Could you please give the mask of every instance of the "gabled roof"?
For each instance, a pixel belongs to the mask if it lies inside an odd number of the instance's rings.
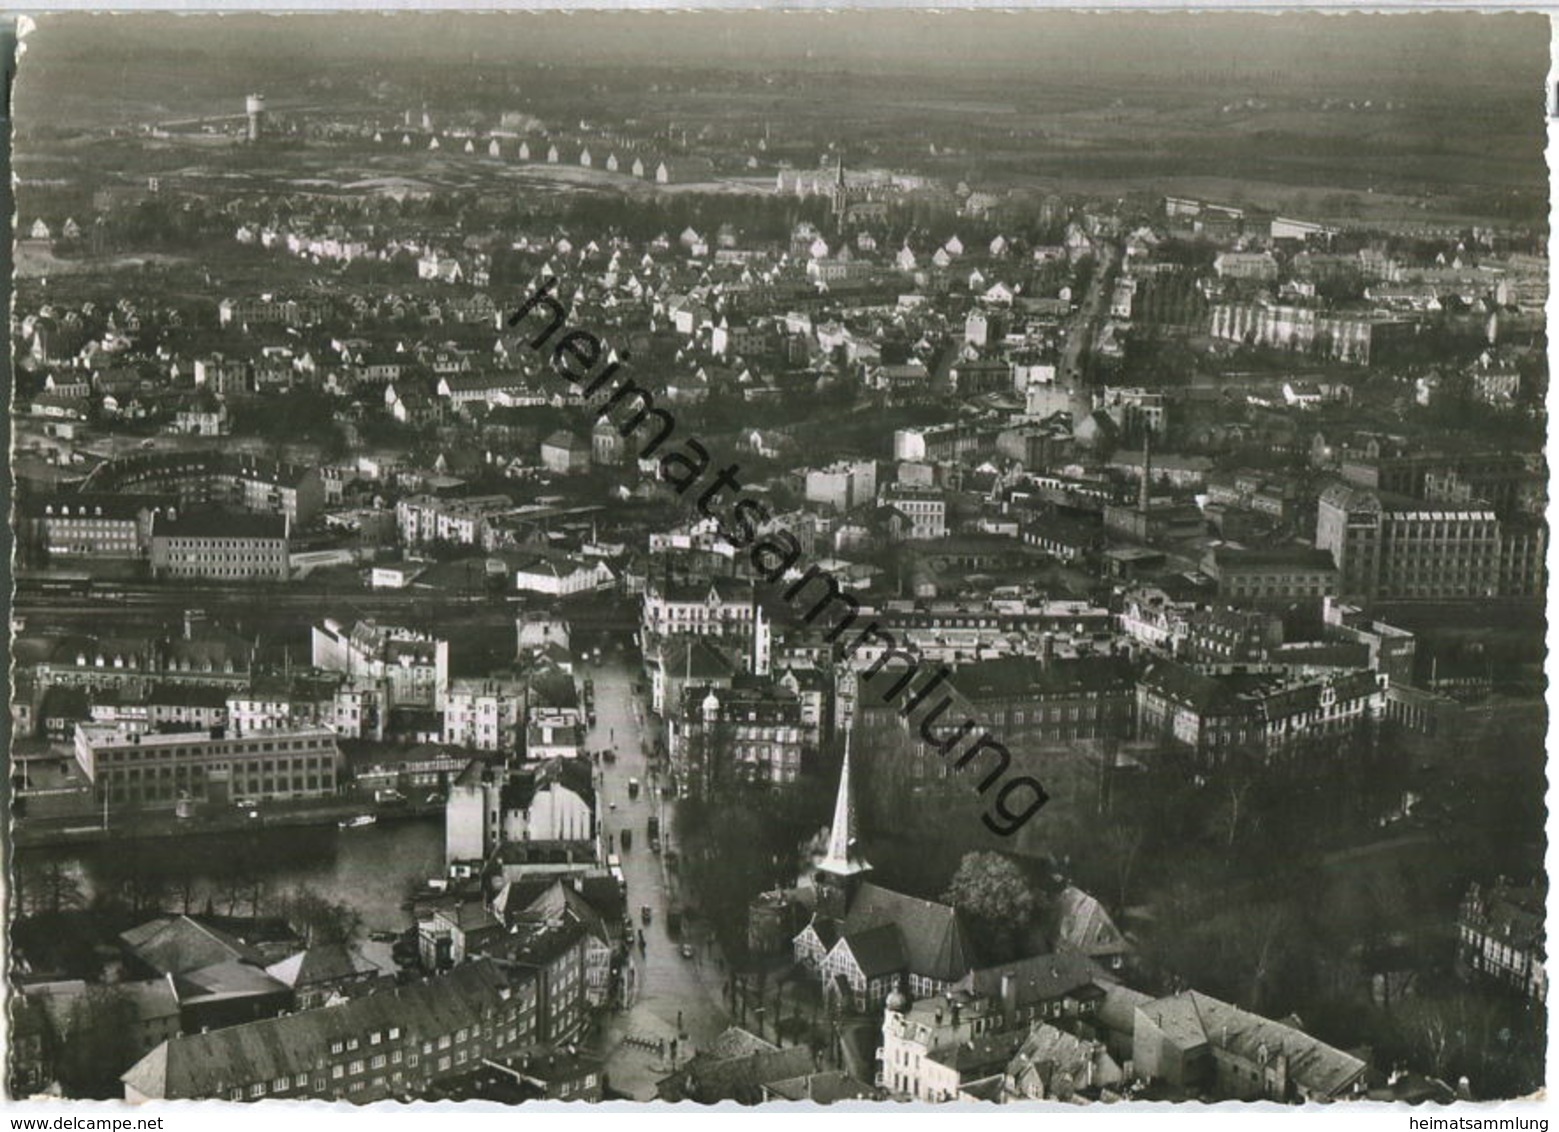
[[[704,1061],[700,1056],[659,1083],[660,1097],[669,1100],[691,1100],[710,1105],[727,1099],[751,1104],[761,1100],[761,1090],[764,1085],[805,1075],[815,1068],[812,1052],[805,1044],[785,1048],[759,1051],[746,1056]]]
[[[1104,991],[1097,981],[1103,973],[1089,957],[1075,953],[1058,953],[1033,956],[1009,963],[975,970],[958,986],[976,997],[1000,1000],[1004,975],[1012,975],[1018,1006],[1054,1001],[1067,996],[1093,998],[1103,997]]]
[[[1058,951],[1071,951],[1092,957],[1124,954],[1133,950],[1101,904],[1093,896],[1074,886],[1068,885],[1056,900],[1057,913],[1056,946]]]
[[[718,1035],[712,1043],[695,1057],[693,1061],[704,1060],[715,1061],[747,1056],[760,1052],[774,1051],[778,1047],[740,1026],[731,1026]]]
[[[1314,1038],[1293,1027],[1259,1016],[1191,989],[1138,1006],[1138,1011],[1155,1023],[1168,1040],[1184,1051],[1210,1044],[1259,1065],[1265,1058],[1281,1055],[1287,1059],[1289,1080],[1303,1091],[1316,1096],[1337,1096],[1362,1077],[1367,1067],[1364,1061]]]
[[[662,646],[659,660],[663,671],[670,677],[691,675],[695,682],[705,682],[717,678],[729,678],[738,668],[729,657],[704,636],[673,638]]]
[[[555,879],[537,896],[524,906],[515,919],[547,922],[570,918],[584,925],[597,937],[603,939],[608,937],[607,916],[620,920],[626,908],[616,881],[607,876],[587,887],[582,878],[577,889],[572,879]]]
[[[987,660],[959,667],[950,681],[960,694],[976,703],[1005,698],[1039,694],[1061,694],[1080,691],[1124,690],[1134,687],[1133,668],[1129,659],[1101,656],[1055,658],[1050,662],[1028,657],[1006,657]]]
[[[398,1025],[413,1035],[431,1037],[474,1024],[511,984],[493,962],[479,960],[461,965],[437,980],[383,991],[347,1003],[182,1037],[161,1043],[120,1077],[128,1088],[150,1099],[225,1098],[228,1088],[311,1072],[329,1056],[329,1045],[334,1039],[359,1038],[366,1032]]]
[[[930,1060],[956,1070],[963,1079],[977,1079],[991,1074],[1003,1072],[1016,1053],[1027,1039],[1028,1031],[1025,1027],[980,1035],[964,1041],[937,1048],[928,1055]]]
[[[848,937],[882,924],[895,924],[903,935],[906,965],[910,973],[947,982],[956,982],[976,966],[976,951],[968,932],[953,908],[947,905],[902,894],[867,882],[861,886],[844,920],[843,931]]]
[[[827,1070],[782,1081],[769,1082],[765,1087],[776,1098],[791,1101],[801,1101],[822,1105],[851,1100],[879,1100],[879,1092],[869,1085],[858,1080],[841,1070]]]
[[[287,986],[297,988],[378,973],[380,969],[356,951],[343,944],[322,944],[297,953],[266,968],[266,973]]]
[[[174,976],[174,988],[182,1006],[245,998],[284,994],[290,989],[258,967],[235,960],[226,960],[215,964]]]
[[[903,970],[906,962],[902,934],[896,924],[884,923],[863,932],[846,934],[837,946],[846,947],[854,958],[864,977],[870,979]]]
[[[463,933],[501,929],[502,925],[479,899],[459,903],[450,908],[441,910],[438,914]]]
[[[206,925],[187,915],[160,917],[122,933],[119,938],[126,949],[137,959],[160,974],[180,974],[232,960],[242,961],[259,968],[265,960],[259,951],[222,931]]]

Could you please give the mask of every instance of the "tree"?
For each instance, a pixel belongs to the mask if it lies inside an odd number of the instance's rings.
[[[996,951],[1004,955],[1012,950],[1033,920],[1037,906],[1036,897],[1021,869],[1008,858],[996,852],[971,852],[963,856],[943,898],[948,903],[968,916],[975,926],[992,940]]]
[[[70,1007],[58,1063],[59,1080],[66,1095],[73,1098],[106,1100],[122,1098],[123,1090],[119,1077],[134,1061],[132,1038],[137,1022],[136,1009],[128,997],[116,987],[94,985]]]
[[[330,901],[307,886],[300,886],[290,892],[284,900],[282,913],[310,947],[325,944],[352,944],[362,932],[362,915],[347,904]]]
[[[1145,839],[1144,830],[1138,825],[1111,819],[1100,830],[1099,844],[1094,851],[1103,866],[1107,865],[1117,909],[1123,909],[1127,906],[1132,890],[1132,881],[1138,864]]]
[[[80,880],[67,865],[59,861],[49,861],[41,864],[26,866],[16,870],[15,883],[17,892],[16,907],[25,915],[57,915],[83,906],[85,901]]]

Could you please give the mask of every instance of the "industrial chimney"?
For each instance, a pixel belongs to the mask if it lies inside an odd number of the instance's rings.
[[[1139,492],[1139,503],[1138,510],[1144,515],[1148,514],[1150,496],[1152,472],[1151,453],[1151,429],[1144,432],[1142,477]]]

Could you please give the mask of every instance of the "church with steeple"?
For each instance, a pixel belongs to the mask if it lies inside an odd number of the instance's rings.
[[[848,730],[839,784],[825,851],[814,867],[811,889],[812,916],[791,943],[795,960],[819,977],[825,999],[855,1011],[875,1010],[902,987],[917,997],[944,992],[980,965],[967,927],[951,906],[899,893],[868,880],[872,870],[859,841],[851,783],[850,739]]]
[[[852,186],[846,176],[842,153],[836,159],[835,175],[830,194],[830,210],[834,220],[837,233],[842,236],[851,228],[886,223],[888,216],[887,202],[879,198],[871,186],[858,185]]]

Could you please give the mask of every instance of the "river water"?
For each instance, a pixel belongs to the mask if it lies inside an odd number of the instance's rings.
[[[150,875],[192,880],[191,912],[202,911],[209,896],[217,912],[226,912],[236,888],[235,877],[257,878],[271,894],[305,885],[331,901],[350,905],[362,914],[366,930],[398,930],[410,924],[411,916],[400,907],[412,885],[443,873],[444,824],[442,814],[347,830],[329,826],[280,828],[125,842],[108,842],[79,847],[28,849],[16,854],[22,868],[35,863],[62,862],[78,877],[84,896],[89,899],[117,872],[124,870],[127,855],[135,854],[138,867]],[[182,909],[182,895],[174,895],[166,903],[170,912]],[[247,897],[237,912],[248,915]]]

